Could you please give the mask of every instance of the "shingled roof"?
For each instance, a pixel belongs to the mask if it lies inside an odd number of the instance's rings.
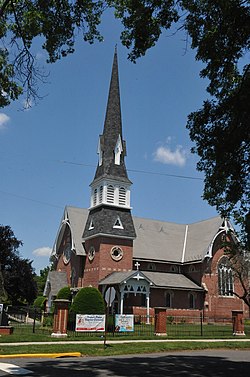
[[[224,221],[218,216],[188,225],[179,224],[157,220],[133,217],[133,221],[136,229],[136,239],[134,240],[133,255],[134,259],[180,263],[192,262],[202,260],[205,256],[210,245]],[[85,255],[85,251],[83,245],[82,233],[86,223],[88,215],[88,209],[72,207],[66,207],[71,228],[78,255]]]
[[[170,288],[185,290],[192,290],[201,291],[204,289],[192,281],[182,274],[176,273],[153,272],[145,271],[130,271],[126,272],[114,272],[99,282],[100,285],[118,285],[123,283],[134,277],[134,275],[138,273],[145,277],[151,284],[151,288],[162,288],[167,289],[165,288],[172,289]]]
[[[124,160],[126,153],[126,144],[122,137],[122,127],[121,110],[120,97],[119,80],[118,71],[117,52],[115,49],[109,92],[103,133],[100,137],[99,141],[100,145],[100,153],[102,153],[102,165],[98,164],[93,182],[92,183],[101,178],[117,179],[118,176],[120,181],[131,183],[128,178]],[[121,139],[123,150],[121,154],[120,164],[116,165],[114,161],[114,152],[119,136]]]

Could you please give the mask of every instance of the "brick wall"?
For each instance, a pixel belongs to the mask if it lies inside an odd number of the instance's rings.
[[[87,258],[84,266],[84,270],[83,281],[82,286],[87,286],[91,285],[97,287],[100,280],[104,279],[107,276],[113,272],[120,272],[133,270],[132,269],[133,241],[124,239],[104,237],[97,237],[86,241],[85,248],[87,252],[91,247],[95,247],[95,258],[91,261]],[[113,260],[110,253],[111,249],[115,246],[120,247],[123,251],[123,256],[121,260],[117,261]]]

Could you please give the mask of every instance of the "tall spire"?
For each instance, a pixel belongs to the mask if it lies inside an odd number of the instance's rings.
[[[102,235],[110,237],[114,237],[134,239],[136,236],[131,213],[130,200],[130,190],[131,182],[128,178],[124,160],[126,153],[126,144],[122,137],[122,128],[120,98],[118,69],[117,56],[117,51],[115,48],[112,70],[106,114],[104,125],[103,133],[99,138],[99,147],[98,145],[99,160],[94,179],[91,185],[91,202],[89,214],[84,230],[83,237],[85,240]]]
[[[126,156],[126,144],[122,137],[122,128],[121,109],[120,98],[119,81],[117,52],[117,48],[115,48],[109,92],[104,125],[103,133],[99,138],[98,152],[99,156],[99,162],[94,179],[95,180],[101,178],[119,179],[125,182],[130,182],[128,178],[123,156]]]

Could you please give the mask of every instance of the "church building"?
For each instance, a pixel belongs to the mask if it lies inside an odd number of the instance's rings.
[[[66,206],[62,218],[51,255],[55,271],[50,271],[46,283],[45,292],[50,306],[59,289],[67,285],[75,291],[82,287],[91,286],[98,288],[104,296],[108,287],[114,287],[116,294],[112,309],[115,313],[128,314],[152,315],[155,307],[165,307],[169,316],[178,315],[190,317],[202,311],[204,316],[216,320],[223,318],[231,318],[232,310],[243,310],[246,317],[248,313],[242,300],[233,295],[232,290],[240,292],[241,286],[235,281],[222,245],[229,230],[234,230],[228,220],[216,217],[187,225],[136,217],[131,214],[130,197],[131,182],[128,176],[125,163],[126,151],[126,143],[123,138],[117,55],[115,50],[103,133],[99,136],[98,149],[98,161],[96,171],[91,186],[90,209]]]

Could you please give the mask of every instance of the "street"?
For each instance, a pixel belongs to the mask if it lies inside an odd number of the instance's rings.
[[[108,376],[117,377],[144,377],[148,376],[153,377],[181,376],[196,377],[234,377],[237,375],[241,377],[248,377],[250,369],[250,350],[203,350],[197,351],[169,352],[165,353],[108,357],[88,357],[72,358],[50,359],[39,358],[34,359],[30,358],[2,359],[0,366],[0,376],[19,375],[42,377],[104,377]],[[12,368],[1,370],[1,365],[12,365]]]

